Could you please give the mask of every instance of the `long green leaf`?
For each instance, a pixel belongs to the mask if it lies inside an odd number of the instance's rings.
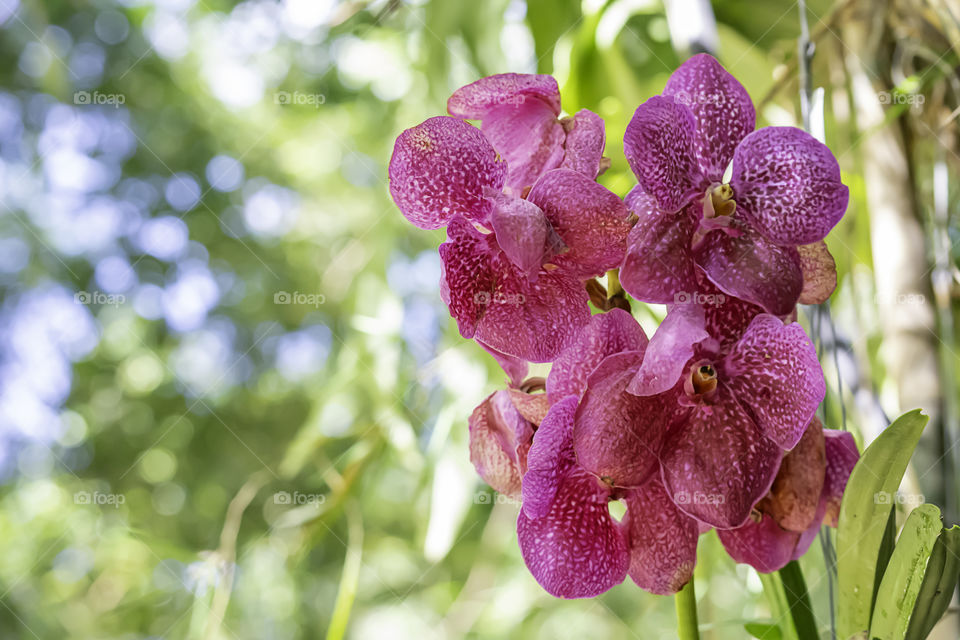
[[[745,630],[749,633],[751,637],[766,640],[782,640],[780,628],[777,624],[752,622],[744,625]]]
[[[838,637],[845,638],[866,632],[869,628],[878,558],[893,500],[877,500],[878,496],[890,497],[895,494],[928,418],[915,409],[898,418],[866,449],[850,476],[841,507],[837,538],[838,580]]]
[[[942,531],[934,546],[907,631],[906,640],[922,640],[926,638],[946,610],[960,579],[960,525]]]
[[[818,634],[816,622],[803,574],[797,561],[791,561],[778,572],[782,581],[791,617],[799,638],[817,638]]]
[[[931,504],[923,504],[912,511],[906,521],[883,576],[871,619],[870,638],[882,640],[903,640],[923,581],[926,568],[935,544],[943,529],[939,507]]]

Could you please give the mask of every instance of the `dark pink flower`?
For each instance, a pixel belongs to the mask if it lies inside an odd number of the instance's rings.
[[[774,315],[789,314],[804,292],[809,301],[821,301],[830,291],[827,271],[833,261],[821,246],[801,252],[799,248],[820,242],[842,216],[847,206],[848,188],[841,183],[839,167],[830,150],[804,131],[791,127],[767,127],[755,131],[755,110],[745,89],[712,57],[702,54],[692,57],[674,72],[661,95],[649,99],[637,109],[625,133],[624,150],[640,184],[626,197],[627,206],[640,218],[628,239],[628,252],[619,276],[625,289],[637,299],[659,303],[673,303],[677,296],[695,291],[697,265],[724,293],[755,303]],[[732,176],[728,184],[722,182],[725,171],[732,161]],[[806,277],[817,281],[806,286]]]

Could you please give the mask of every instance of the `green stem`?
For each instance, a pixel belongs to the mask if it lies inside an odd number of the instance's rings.
[[[678,624],[678,634],[680,640],[699,640],[697,613],[695,591],[693,578],[691,577],[690,581],[676,594],[675,599]]]
[[[797,634],[799,638],[819,638],[817,626],[802,571],[797,561],[794,560],[781,569],[779,574],[782,581],[788,606]]]

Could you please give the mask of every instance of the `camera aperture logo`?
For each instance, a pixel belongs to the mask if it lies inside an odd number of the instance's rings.
[[[300,305],[311,306],[317,308],[325,303],[325,297],[323,294],[313,293],[279,291],[274,293],[274,304],[283,305]]]
[[[103,93],[99,91],[92,92],[81,90],[75,92],[73,98],[74,105],[99,105],[110,106],[117,108],[126,103],[126,98],[124,94]]]
[[[74,503],[78,505],[99,505],[112,506],[117,509],[121,505],[125,504],[125,496],[122,494],[103,493],[98,491],[91,492],[85,491],[79,491],[74,494]]]
[[[320,93],[309,93],[298,91],[288,92],[290,91],[278,91],[274,93],[274,103],[280,105],[287,105],[310,106],[318,108],[325,103],[325,95]]]
[[[286,491],[278,491],[273,496],[273,500],[274,504],[283,505],[308,505],[319,506],[325,503],[327,497],[323,494],[309,494],[296,491],[291,493]]]

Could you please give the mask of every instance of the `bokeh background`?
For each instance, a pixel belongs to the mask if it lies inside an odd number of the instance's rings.
[[[636,105],[657,92],[691,50],[711,49],[753,95],[761,124],[800,124],[799,8],[795,2],[614,0],[353,0],[0,0],[0,638],[252,638],[674,638],[673,603],[625,584],[592,601],[556,601],[538,587],[520,560],[513,527],[517,508],[481,485],[468,460],[466,417],[504,378],[487,354],[460,338],[439,297],[437,247],[444,235],[409,226],[389,200],[385,171],[397,133],[443,111],[451,90],[487,74],[508,71],[553,73],[560,81],[565,112],[589,107],[606,119],[611,167],[600,181],[622,196],[635,183],[622,154],[621,136]],[[847,216],[827,241],[838,262],[840,285],[829,306],[802,309],[800,319],[819,343],[830,389],[823,417],[867,442],[899,411],[921,405],[933,416],[902,501],[935,500],[956,520],[957,398],[957,210],[960,8],[951,0],[811,0],[806,9],[813,43],[811,128],[834,149],[852,196]],[[776,619],[755,571],[729,561],[713,533],[702,538],[696,579],[704,638],[742,638],[745,624]],[[824,632],[829,638],[830,547],[827,533],[802,562]],[[651,330],[664,309],[634,304],[636,316]]]

